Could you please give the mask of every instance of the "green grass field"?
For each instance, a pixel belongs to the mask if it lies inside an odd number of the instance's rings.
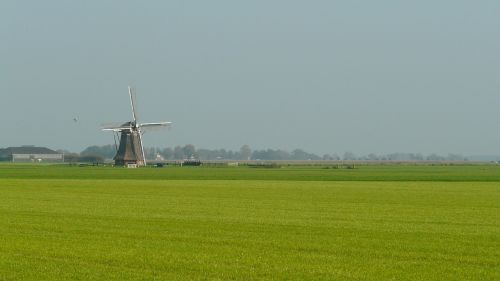
[[[254,168],[180,168],[176,167],[131,169],[99,167],[8,165],[0,165],[0,280],[500,280],[500,166],[361,166],[353,170],[316,167],[288,167],[276,169]]]

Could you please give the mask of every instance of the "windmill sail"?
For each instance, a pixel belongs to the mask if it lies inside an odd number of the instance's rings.
[[[130,98],[131,106],[132,111],[133,121],[137,123],[136,107],[135,104],[135,93],[129,85],[128,90]]]

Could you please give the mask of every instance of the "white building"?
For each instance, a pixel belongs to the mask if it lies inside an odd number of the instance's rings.
[[[44,147],[26,146],[20,147],[11,147],[4,149],[0,149],[0,161],[21,162],[37,162],[35,163],[44,162],[52,163],[57,162],[64,162],[64,156],[63,154]]]

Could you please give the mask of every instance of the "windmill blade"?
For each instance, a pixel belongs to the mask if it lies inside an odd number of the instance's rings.
[[[130,127],[119,127],[117,128],[103,128],[100,130],[104,131],[108,131],[119,132],[125,130],[130,130]]]
[[[142,140],[142,133],[140,129],[138,129],[139,140],[140,144],[141,151],[143,159],[144,166],[148,166],[147,165],[145,154],[144,148]]]
[[[167,127],[171,126],[172,122],[154,122],[152,123],[142,123],[137,126],[144,128],[159,127]]]
[[[138,125],[142,132],[155,131],[160,130],[166,128],[170,128],[172,124],[172,122],[157,122],[153,123],[143,123]]]
[[[133,119],[136,124],[137,122],[136,106],[135,101],[135,91],[133,91],[132,87],[129,86],[128,89],[129,94],[130,98],[132,113]]]
[[[106,124],[101,124],[101,130],[106,131],[111,131],[118,132],[123,130],[130,129],[130,126],[127,126],[127,123],[104,123]]]

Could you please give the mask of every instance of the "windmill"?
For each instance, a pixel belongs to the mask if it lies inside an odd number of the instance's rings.
[[[142,136],[146,130],[163,128],[171,125],[171,122],[142,123],[138,123],[137,118],[135,98],[135,93],[129,85],[128,89],[130,100],[133,120],[122,124],[114,125],[106,125],[102,126],[102,131],[111,131],[115,133],[115,144],[118,137],[119,139],[119,145],[117,145],[117,152],[114,158],[115,162],[115,165],[122,166],[133,164],[140,166],[146,166],[146,159],[142,140]]]

